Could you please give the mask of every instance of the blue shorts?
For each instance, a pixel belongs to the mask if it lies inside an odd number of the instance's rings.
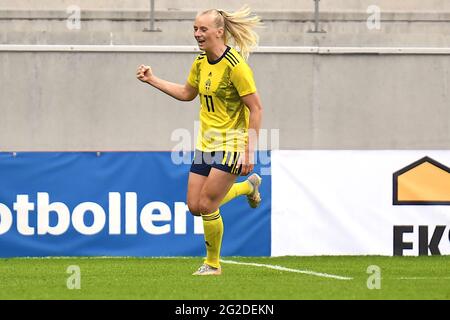
[[[190,171],[191,172],[205,176],[208,176],[212,168],[227,172],[232,174],[239,175],[241,171],[241,165],[237,165],[238,160],[241,153],[239,152],[214,151],[212,152],[204,152],[200,150],[195,151],[194,159],[191,166]]]

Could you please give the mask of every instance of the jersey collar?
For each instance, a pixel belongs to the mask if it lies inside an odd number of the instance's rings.
[[[222,56],[217,59],[213,61],[212,62],[207,59],[209,64],[212,65],[214,65],[220,62],[231,48],[229,46],[225,46],[227,47],[223,54],[222,55]]]

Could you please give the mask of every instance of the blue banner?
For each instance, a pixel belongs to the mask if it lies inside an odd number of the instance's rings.
[[[175,164],[169,152],[20,152],[16,153],[0,153],[0,257],[33,256],[204,256],[205,252],[201,218],[195,218],[189,213],[186,203],[187,182],[190,163]],[[270,256],[271,196],[271,175],[264,175],[261,190],[263,200],[260,208],[252,209],[247,205],[246,197],[239,197],[220,208],[225,228],[222,249],[222,256]],[[255,172],[268,172],[269,167],[255,166]],[[187,156],[192,158],[193,154],[188,152]],[[246,179],[240,176],[239,181]]]

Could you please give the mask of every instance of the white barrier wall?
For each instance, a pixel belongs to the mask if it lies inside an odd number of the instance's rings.
[[[248,0],[244,1],[236,0],[192,0],[188,1],[182,0],[155,0],[155,6],[156,10],[177,10],[186,9],[197,10],[209,8],[224,8],[236,9],[240,7],[245,3],[258,10],[311,10],[315,7],[313,0],[284,0],[280,1],[264,0]],[[320,3],[321,10],[332,11],[347,11],[364,10],[371,5],[376,5],[388,11],[397,10],[408,10],[412,11],[427,10],[449,10],[450,4],[445,0],[404,0],[400,1],[384,0],[321,0]],[[146,0],[64,0],[2,0],[0,3],[0,8],[38,9],[47,8],[64,8],[71,5],[77,5],[89,9],[100,9],[104,8],[119,9],[145,9],[149,8],[150,1]]]
[[[407,255],[450,254],[450,169],[450,151],[317,151],[284,151],[272,151],[272,256],[295,255]],[[393,204],[397,194],[395,184],[399,195],[398,204]],[[394,173],[401,171],[398,178],[394,180]]]
[[[449,92],[450,54],[423,53],[421,48],[406,54],[407,48],[401,48],[401,54],[396,54],[389,48],[360,48],[360,52],[349,54],[327,53],[323,50],[338,50],[331,48],[316,47],[315,53],[280,53],[271,48],[272,52],[256,53],[249,60],[264,107],[263,128],[279,130],[279,149],[446,149],[450,144],[450,121]],[[57,51],[60,46],[50,46],[46,52],[36,51],[36,45],[16,51],[0,46],[0,150],[16,151],[153,150],[171,150],[177,144],[171,138],[174,130],[185,129],[194,137],[195,122],[198,118],[198,98],[189,103],[182,103],[137,80],[135,74],[137,66],[144,64],[151,65],[156,75],[173,82],[184,83],[196,52],[173,52],[177,47],[169,47],[168,52],[156,52],[153,47],[135,47],[128,52],[116,52],[121,46],[102,46],[105,52],[94,51],[91,47],[63,52]],[[28,72],[17,72],[20,68]]]

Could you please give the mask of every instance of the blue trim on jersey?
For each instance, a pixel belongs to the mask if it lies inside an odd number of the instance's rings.
[[[228,45],[226,49],[224,52],[221,57],[220,56],[217,60],[210,62],[209,59],[207,60],[210,65],[213,65],[219,63],[230,50],[231,49]]]

